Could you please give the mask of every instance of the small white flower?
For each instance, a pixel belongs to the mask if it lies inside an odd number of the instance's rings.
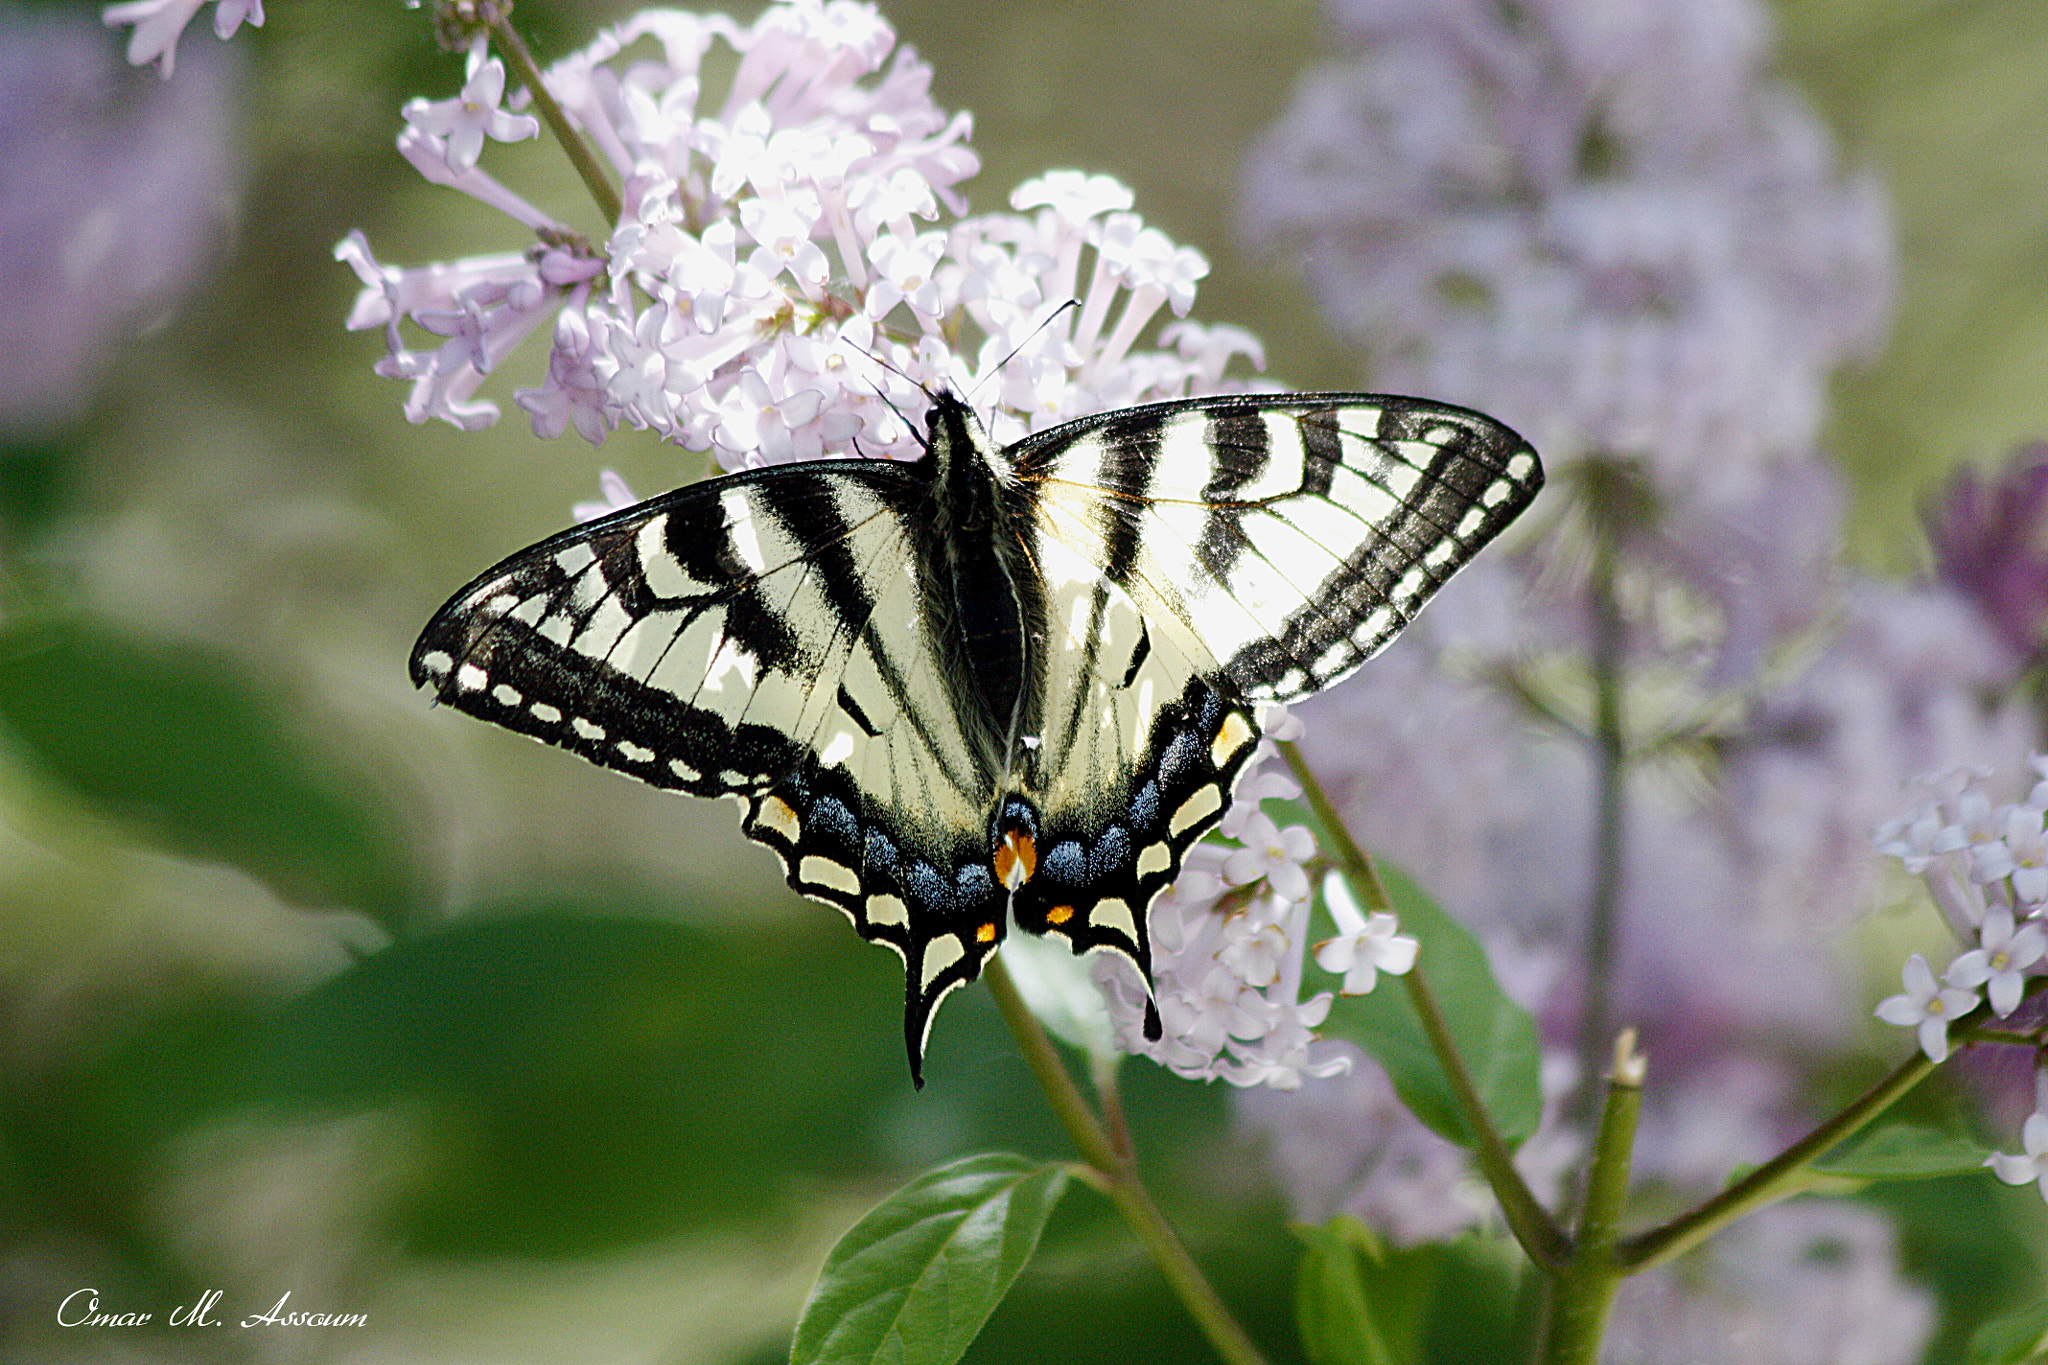
[[[1937,853],[1976,849],[1997,840],[2001,836],[2000,821],[1986,794],[1974,786],[1960,792],[1948,810],[1949,822],[1937,834],[1931,849]]]
[[[1216,829],[1226,839],[1243,840],[1245,827],[1254,815],[1261,813],[1261,803],[1267,799],[1292,799],[1301,796],[1301,787],[1285,772],[1268,767],[1262,767],[1244,778],[1238,785],[1233,803],[1220,820]]]
[[[541,126],[535,117],[500,109],[507,74],[497,58],[480,59],[482,48],[473,48],[469,75],[460,96],[439,102],[417,98],[407,103],[402,112],[407,122],[422,132],[446,141],[448,165],[459,174],[475,167],[486,138],[507,142],[537,137]]]
[[[1954,987],[1940,988],[1924,955],[1915,952],[1906,963],[1902,974],[1905,993],[1887,998],[1875,1008],[1877,1017],[1896,1026],[1917,1026],[1920,1047],[1935,1063],[1945,1060],[1949,1049],[1947,1030],[1951,1021],[1974,1008],[1980,999],[1975,991]]]
[[[1943,827],[1939,806],[1934,801],[1922,802],[1904,817],[1881,826],[1873,833],[1873,843],[1878,853],[1900,859],[1907,871],[1917,875],[1923,872],[1937,855],[1934,844]]]
[[[1233,853],[1225,863],[1224,876],[1232,885],[1244,885],[1264,878],[1278,896],[1292,903],[1307,900],[1310,886],[1302,864],[1316,853],[1314,838],[1305,827],[1293,826],[1281,831],[1263,812],[1255,812],[1245,823],[1238,838],[1247,846]]]
[[[1268,987],[1278,981],[1290,946],[1287,935],[1277,923],[1258,923],[1248,913],[1232,917],[1231,928],[1226,930],[1225,945],[1218,955],[1218,960],[1249,986],[1260,989]]]
[[[2023,904],[2039,904],[2048,900],[2048,829],[2044,829],[2042,811],[2026,804],[2002,807],[1994,818],[2001,827],[2001,838],[1978,845],[1973,849],[1971,879],[1983,884],[2010,877],[2014,893]]]
[[[1316,961],[1323,969],[1345,977],[1340,993],[1349,996],[1371,993],[1381,970],[1399,976],[1411,970],[1419,953],[1419,941],[1398,934],[1398,919],[1390,913],[1376,912],[1366,917],[1357,905],[1344,876],[1332,872],[1323,883],[1325,901],[1340,931],[1338,936],[1315,947]]]
[[[2036,921],[2016,927],[2012,912],[2004,905],[1993,905],[1987,910],[1979,933],[1980,946],[1957,957],[1943,976],[1951,986],[1973,990],[1989,984],[1988,995],[1995,1013],[2001,1018],[2011,1014],[2021,1001],[2026,970],[2048,954],[2048,932]]]
[[[1010,196],[1011,205],[1020,211],[1047,206],[1071,223],[1080,224],[1104,213],[1130,209],[1134,202],[1131,191],[1110,176],[1085,174],[1075,170],[1057,170],[1020,185]]]
[[[2036,1111],[2027,1118],[2022,1129],[2022,1154],[1992,1153],[1985,1162],[2002,1182],[2016,1186],[2037,1180],[2043,1200],[2048,1200],[2048,1112]]]

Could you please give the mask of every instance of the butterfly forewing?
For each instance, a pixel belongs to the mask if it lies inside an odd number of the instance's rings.
[[[1046,531],[1074,545],[1125,545],[1121,574],[1139,608],[1152,620],[1177,623],[1191,640],[1188,651],[1208,653],[1248,701],[1292,701],[1341,680],[1394,637],[1436,589],[1527,506],[1542,484],[1535,453],[1505,426],[1463,409],[1388,395],[1247,395],[1158,405],[1054,428],[1012,448],[1020,478],[1036,485]]]

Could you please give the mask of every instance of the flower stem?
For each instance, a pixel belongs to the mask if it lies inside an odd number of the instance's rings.
[[[1328,839],[1334,846],[1340,866],[1354,884],[1353,892],[1368,910],[1393,914],[1393,906],[1369,858],[1351,834],[1337,809],[1294,741],[1286,740],[1278,743],[1277,747],[1297,780],[1301,783],[1304,795]]]
[[[1090,1108],[1047,1034],[1024,1002],[998,954],[987,962],[982,973],[1029,1066],[1071,1139],[1100,1179],[1085,1182],[1106,1192],[1152,1256],[1169,1285],[1226,1365],[1265,1365],[1264,1357],[1230,1312],[1151,1197],[1140,1179],[1134,1156],[1117,1148],[1128,1143],[1127,1132],[1117,1144]]]
[[[1521,1177],[1460,1056],[1420,964],[1400,978],[1448,1082],[1460,1115],[1473,1138],[1474,1157],[1501,1206],[1509,1228],[1530,1258],[1540,1266],[1555,1269],[1569,1254],[1569,1240]],[[1359,901],[1375,911],[1391,913],[1394,908],[1369,858],[1350,833],[1332,801],[1295,743],[1284,740],[1278,747],[1298,781]]]
[[[561,147],[596,202],[608,228],[616,226],[623,210],[619,194],[609,183],[598,160],[548,88],[538,64],[510,20],[511,0],[494,0],[478,7],[478,17],[486,23],[494,44],[527,87],[540,114],[554,132]]]
[[[1591,571],[1592,677],[1594,692],[1593,734],[1598,780],[1598,800],[1592,857],[1592,883],[1583,953],[1583,1013],[1578,1048],[1582,1076],[1588,1078],[1574,1106],[1582,1121],[1590,1119],[1596,1093],[1591,1083],[1613,1042],[1613,979],[1619,939],[1619,907],[1623,873],[1627,755],[1623,711],[1623,673],[1627,631],[1618,597],[1615,532],[1606,517],[1595,516],[1597,547]]]
[[[1715,1197],[1677,1219],[1622,1242],[1618,1249],[1620,1263],[1632,1274],[1678,1257],[1736,1218],[1800,1191],[1807,1178],[1808,1165],[1873,1120],[1932,1072],[1936,1064],[1918,1051],[1834,1117]]]

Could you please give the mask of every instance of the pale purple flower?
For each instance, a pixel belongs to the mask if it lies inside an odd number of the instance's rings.
[[[7,170],[0,177],[0,256],[10,264],[0,279],[0,330],[7,338],[5,361],[0,367],[0,431],[15,432],[72,422],[92,403],[100,377],[133,337],[174,310],[223,241],[240,183],[233,142],[236,54],[199,51],[182,80],[167,85],[120,65],[103,32],[84,15],[54,6],[12,6],[0,12],[0,140]]]
[[[1988,996],[1995,1014],[2002,1018],[2011,1014],[2021,1002],[2027,970],[2048,955],[2048,933],[2038,921],[2016,926],[2012,911],[2003,905],[1993,905],[1988,909],[1981,928],[1979,946],[1956,957],[1943,976],[1951,986],[1972,991],[1988,985]]]
[[[2048,1112],[2037,1110],[2028,1117],[2022,1127],[2022,1150],[2021,1154],[1992,1153],[1984,1163],[1992,1168],[1998,1179],[2011,1186],[2037,1181],[2043,1199],[2048,1201]]]
[[[1996,912],[2002,915],[2005,935],[2048,895],[2048,840],[2039,799],[2047,794],[2038,780],[2024,802],[1997,806],[1982,783],[1991,776],[1990,768],[1961,767],[1915,781],[1913,785],[1935,792],[1933,799],[1917,803],[1906,819],[1879,826],[1873,838],[1879,851],[1900,858],[1909,871],[1918,872],[1938,909],[1960,942],[1979,948]],[[2037,754],[2029,763],[2038,776],[2044,757]]]
[[[1363,915],[1342,876],[1332,873],[1324,882],[1324,899],[1339,930],[1338,936],[1315,947],[1315,959],[1321,968],[1344,977],[1341,995],[1362,995],[1373,991],[1379,971],[1402,976],[1414,966],[1420,949],[1419,941],[1399,934],[1397,917],[1384,911]]]
[[[1940,987],[1924,955],[1915,952],[1908,960],[1902,972],[1905,993],[1884,999],[1875,1009],[1877,1017],[1894,1025],[1917,1028],[1920,1048],[1935,1062],[1945,1061],[1949,1050],[1947,1031],[1952,1021],[1975,1008],[1980,998],[1975,991],[1954,986]]]
[[[1904,817],[1879,826],[1872,836],[1874,846],[1879,853],[1898,858],[1909,873],[1920,874],[1941,854],[1934,844],[1944,827],[1939,806],[1930,801],[1921,803]]]
[[[635,505],[640,501],[619,474],[608,468],[600,472],[600,498],[595,501],[578,501],[571,508],[573,519],[579,523],[589,522]]]
[[[1981,884],[2010,879],[2012,890],[2022,904],[2037,905],[2048,900],[2048,829],[2044,829],[2042,810],[2026,805],[2003,806],[1992,818],[1992,827],[2000,830],[2000,837],[1977,844],[1972,851],[1970,877]]]
[[[2048,445],[2021,446],[2009,455],[2003,468],[1986,478],[1967,466],[1957,470],[1941,500],[1926,511],[1922,518],[1934,556],[1937,576],[1966,594],[1980,607],[2018,658],[2030,658],[2041,652],[2048,623],[2048,552],[2044,552],[2044,527],[2048,527]]]
[[[1237,836],[1244,846],[1231,854],[1224,865],[1224,879],[1237,886],[1264,879],[1280,897],[1291,902],[1306,901],[1310,887],[1302,864],[1316,852],[1314,838],[1306,828],[1296,825],[1281,831],[1263,812],[1255,811],[1241,826]]]
[[[177,44],[185,27],[207,0],[130,0],[105,7],[102,17],[106,27],[133,26],[126,55],[130,65],[156,64],[165,80],[173,75]],[[244,22],[259,28],[266,22],[261,0],[217,0],[213,26],[218,39],[228,40]]]
[[[1850,1200],[1801,1199],[1766,1208],[1741,1219],[1686,1259],[1625,1281],[1616,1298],[1601,1359],[1616,1365],[1918,1365],[1937,1324],[1936,1297],[1902,1271],[1898,1235],[1886,1213]]]
[[[471,49],[468,79],[459,97],[436,102],[417,98],[406,104],[402,115],[414,128],[445,143],[447,164],[458,174],[474,168],[487,138],[507,142],[538,137],[541,125],[535,117],[500,109],[507,74],[498,58],[484,58],[482,46]]]

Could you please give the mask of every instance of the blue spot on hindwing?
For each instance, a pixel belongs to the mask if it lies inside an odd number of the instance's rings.
[[[1043,855],[1040,862],[1040,874],[1070,886],[1080,884],[1086,877],[1086,855],[1081,843],[1068,839],[1055,846]]]
[[[1132,855],[1130,835],[1120,826],[1113,825],[1107,828],[1087,860],[1089,882],[1103,882],[1128,865]]]

